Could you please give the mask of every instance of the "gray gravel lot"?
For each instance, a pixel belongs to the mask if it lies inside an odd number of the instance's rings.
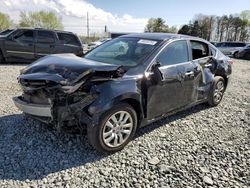
[[[96,152],[89,144],[85,135],[62,133],[57,132],[34,120],[26,118],[13,104],[11,98],[21,92],[18,86],[16,78],[23,65],[0,65],[0,72],[0,164],[0,187],[165,187],[236,187],[250,187],[250,61],[236,60],[233,69],[233,76],[222,102],[218,107],[210,108],[206,105],[200,105],[172,116],[141,129],[134,140],[123,150],[112,155],[106,155]]]

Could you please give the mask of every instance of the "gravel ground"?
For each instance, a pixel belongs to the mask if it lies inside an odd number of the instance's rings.
[[[11,98],[20,93],[16,78],[23,65],[0,65],[0,84],[1,88],[0,101],[0,187],[121,187],[209,187],[250,187],[250,75],[250,61],[235,61],[231,82],[222,102],[218,107],[210,108],[205,105],[200,105],[172,116],[141,129],[134,140],[123,150],[112,155],[106,155],[96,152],[89,144],[85,135],[59,133],[34,120],[28,119],[13,105]]]

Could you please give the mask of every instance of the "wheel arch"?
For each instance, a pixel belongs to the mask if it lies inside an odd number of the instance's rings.
[[[142,118],[143,116],[143,112],[141,100],[140,94],[131,92],[127,93],[125,93],[121,95],[115,97],[111,99],[108,99],[104,100],[100,99],[96,101],[91,105],[90,106],[88,112],[93,115],[95,114],[99,114],[110,109],[115,105],[123,102],[127,103],[133,107],[136,112],[138,116],[138,118]]]
[[[127,98],[122,100],[119,102],[123,102],[127,103],[132,106],[135,111],[137,115],[138,122],[140,122],[143,118],[144,116],[142,107],[141,102],[136,99],[132,98]]]
[[[227,88],[228,82],[228,77],[225,75],[217,73],[217,74],[214,75],[215,77],[218,76],[222,77],[224,79],[225,83],[225,90]]]

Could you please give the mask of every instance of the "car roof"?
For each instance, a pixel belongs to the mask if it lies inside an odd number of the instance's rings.
[[[130,37],[139,38],[155,40],[161,40],[178,39],[184,39],[197,40],[205,42],[208,42],[200,38],[187,35],[176,34],[168,33],[137,33],[135,34],[130,34],[121,36],[118,38],[123,38]]]
[[[46,31],[51,31],[63,33],[73,34],[75,33],[68,31],[58,30],[54,29],[56,30],[51,29],[39,28],[25,27],[19,27],[21,28],[17,28],[18,31],[18,29],[31,30]]]

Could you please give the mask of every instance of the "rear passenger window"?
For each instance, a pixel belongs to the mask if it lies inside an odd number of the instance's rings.
[[[247,45],[244,43],[240,43],[236,46],[239,47],[245,47]]]
[[[37,42],[40,43],[54,43],[55,41],[55,40],[53,32],[47,31],[38,31],[37,34],[38,34],[37,38]]]
[[[167,65],[171,65],[181,63],[190,61],[188,59],[188,49],[187,42],[185,41],[177,41],[169,44],[159,55],[156,60],[163,66]]]
[[[209,50],[208,45],[202,42],[196,41],[191,41],[191,45],[192,51],[193,60],[209,56]]]
[[[64,44],[75,45],[79,46],[79,44],[80,46],[79,41],[75,35],[64,33],[57,33],[58,35],[59,40],[63,42]]]

